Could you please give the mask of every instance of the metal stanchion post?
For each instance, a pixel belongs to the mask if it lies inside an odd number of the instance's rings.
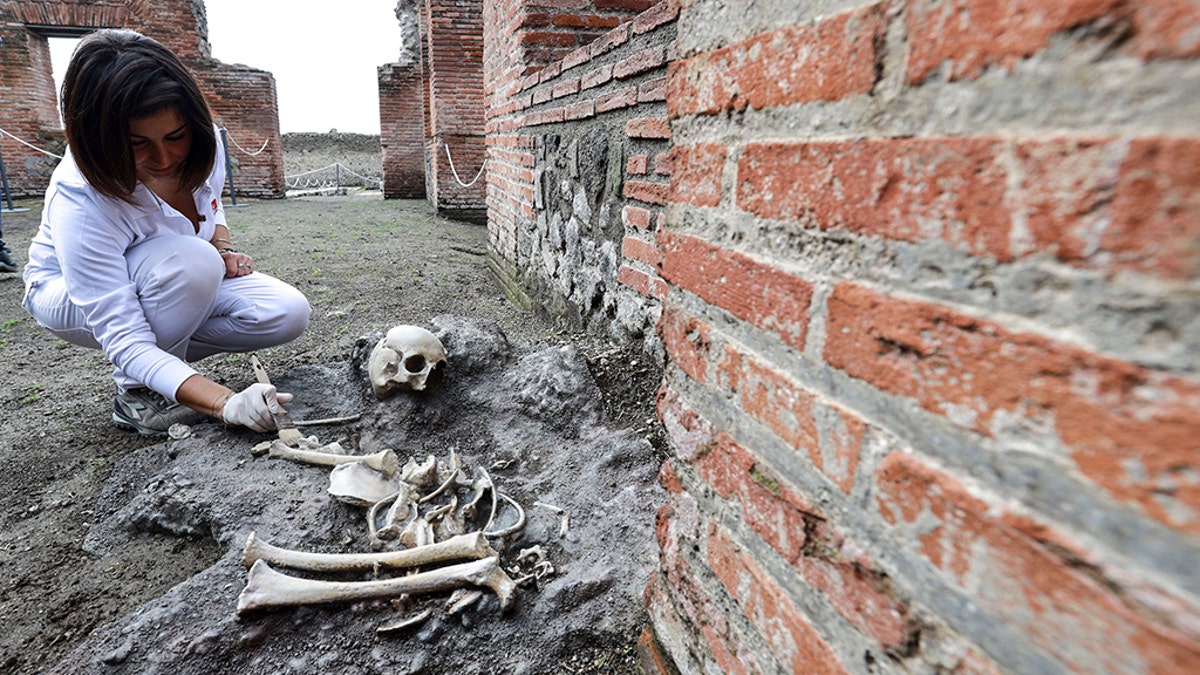
[[[7,207],[0,210],[1,211],[11,213],[28,211],[28,208],[14,208],[3,160],[2,153],[0,153],[0,185],[2,188],[4,197]]]
[[[225,160],[228,182],[231,198],[231,206],[235,207],[239,206],[237,201],[235,185],[234,184],[232,160],[227,137],[227,130],[221,127],[220,131],[222,143],[225,151]]]
[[[340,171],[341,167],[340,163],[335,163],[335,195],[342,195],[343,193],[340,184]]]

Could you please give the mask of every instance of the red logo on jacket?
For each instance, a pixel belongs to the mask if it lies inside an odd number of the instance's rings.
[[[214,213],[216,212],[218,207],[218,203],[217,199],[213,199],[211,203],[211,207]]]

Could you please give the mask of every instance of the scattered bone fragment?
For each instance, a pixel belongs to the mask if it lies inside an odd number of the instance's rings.
[[[560,531],[560,538],[565,538],[568,532],[569,528],[569,516],[564,513],[559,517],[561,518]]]
[[[374,503],[368,508],[367,517],[368,538],[372,549],[377,551],[383,548],[384,544],[384,540],[394,539],[398,532],[389,531],[387,535],[380,535],[376,525],[377,521],[378,512],[380,508],[393,504],[403,495],[404,491],[400,490]]]
[[[500,530],[494,531],[484,531],[485,536],[497,538],[501,538],[509,536],[518,532],[524,528],[526,518],[524,510],[517,501],[507,495],[496,491],[499,497],[511,504],[517,512],[517,520],[511,525]]]
[[[167,431],[169,438],[176,440],[181,440],[191,436],[192,433],[191,426],[181,423],[171,424]]]
[[[460,588],[455,590],[445,604],[445,609],[448,614],[453,616],[465,610],[476,603],[483,595],[483,591],[476,588]]]
[[[497,557],[493,556],[480,560],[448,566],[403,577],[356,582],[325,581],[294,577],[276,571],[264,560],[257,560],[250,569],[246,586],[238,598],[237,611],[239,615],[263,609],[300,605],[333,603],[392,597],[406,593],[415,594],[448,590],[465,586],[482,586],[490,589],[498,596],[502,610],[511,606],[516,587],[514,582],[499,566]]]
[[[460,469],[456,469],[449,474],[437,488],[428,494],[422,497],[417,501],[420,503],[425,503],[438,497],[452,487],[456,487],[461,477]]]
[[[342,424],[356,421],[361,418],[361,414],[355,414],[347,416],[326,418],[306,420],[292,420],[296,426],[307,426],[330,425]]]
[[[337,466],[353,462],[359,462],[389,478],[395,475],[399,465],[395,452],[389,449],[368,455],[346,455],[323,451],[299,449],[290,447],[281,442],[274,442],[270,447],[268,453],[270,457],[287,459],[292,461],[323,466]]]
[[[532,506],[544,508],[551,511],[556,514],[560,514],[565,513],[563,509],[557,506],[539,501],[534,501]]]
[[[423,463],[418,464],[415,459],[410,457],[401,471],[401,480],[417,487],[430,487],[437,484],[437,459],[430,454]]]
[[[516,559],[517,562],[524,562],[527,560],[532,560],[535,564],[547,558],[546,554],[543,548],[539,545],[534,545],[534,546],[520,550]]]
[[[429,608],[421,612],[412,616],[387,624],[377,627],[376,632],[381,635],[399,632],[410,627],[423,623],[432,615],[433,609]]]
[[[262,560],[282,567],[317,572],[369,571],[376,566],[397,569],[423,566],[437,563],[468,559],[477,560],[498,555],[480,531],[451,538],[441,542],[403,550],[367,553],[321,553],[297,551],[274,546],[257,538],[254,532],[250,534],[243,550],[243,561],[247,567],[252,567],[257,561]]]
[[[533,572],[534,576],[539,580],[545,577],[555,573],[555,569],[551,563],[547,560],[541,560],[534,565]]]
[[[435,539],[435,535],[432,527],[425,517],[419,515],[407,524],[399,536],[399,540],[401,544],[409,548],[422,547],[434,543]]]
[[[471,484],[472,494],[471,500],[463,507],[462,512],[464,518],[469,519],[474,519],[477,511],[478,505],[486,493],[494,490],[494,485],[490,476],[486,471],[481,468],[478,471],[479,474]]]
[[[368,508],[377,502],[399,492],[400,481],[394,477],[390,479],[360,462],[351,462],[337,466],[330,472],[330,484],[327,492],[336,499],[353,506]]]
[[[502,471],[506,469],[513,464],[514,460],[512,459],[501,459],[503,460],[498,460],[492,464],[489,468],[494,471]]]

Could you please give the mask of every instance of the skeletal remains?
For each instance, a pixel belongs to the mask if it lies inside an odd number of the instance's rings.
[[[294,448],[276,440],[255,445],[251,454],[331,468],[328,492],[334,499],[365,510],[369,553],[321,553],[292,550],[271,545],[250,533],[242,554],[249,571],[247,583],[237,602],[238,614],[299,604],[348,602],[366,599],[392,598],[394,604],[405,605],[411,595],[455,589],[444,610],[453,615],[471,606],[483,595],[478,587],[488,588],[497,595],[503,611],[513,604],[516,588],[556,573],[542,546],[522,550],[506,573],[491,542],[500,544],[523,529],[527,515],[518,501],[499,491],[489,472],[480,466],[471,471],[452,449],[446,462],[431,455],[420,461],[410,456],[402,467],[394,449],[363,455],[349,453],[340,442],[324,444],[311,435]],[[380,399],[401,389],[426,390],[437,386],[446,362],[445,350],[433,334],[415,326],[396,326],[377,344],[368,364],[371,387]],[[356,581],[311,579],[282,573],[275,566],[313,574],[370,574],[375,578]],[[427,619],[432,610],[427,610],[377,628],[381,634],[399,631]],[[534,502],[561,515],[565,535],[566,515],[556,506]],[[384,572],[402,572],[402,576],[380,578]]]

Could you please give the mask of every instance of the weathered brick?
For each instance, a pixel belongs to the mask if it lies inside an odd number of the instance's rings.
[[[623,188],[623,194],[626,198],[664,206],[667,202],[667,196],[669,189],[669,185],[661,183],[656,183],[644,181],[627,181]]]
[[[595,87],[605,83],[612,79],[612,65],[608,64],[596,68],[588,72],[581,76],[580,85],[581,89],[587,89]]]
[[[652,212],[646,209],[640,207],[629,205],[623,206],[623,222],[628,225],[644,230],[650,228]]]
[[[876,79],[877,46],[886,24],[882,3],[821,20],[816,26],[796,26],[769,32],[731,46],[672,63],[669,72],[668,95],[669,112],[672,118],[692,114],[710,114],[749,107],[759,109],[819,100],[839,100],[870,91]]]
[[[623,264],[618,270],[617,278],[618,282],[630,287],[647,297],[662,300],[666,294],[666,284],[656,276]]]
[[[1190,0],[1152,0],[1132,4],[1117,0],[1065,0],[1051,4],[1032,0],[956,0],[949,2],[934,0],[909,0],[906,15],[908,34],[908,82],[920,83],[943,64],[947,65],[947,77],[952,80],[974,78],[991,66],[1010,68],[1019,61],[1044,49],[1053,35],[1088,24],[1111,26],[1123,21],[1131,22],[1133,29],[1129,40],[1133,52],[1145,58],[1176,58],[1200,55],[1200,42],[1195,36],[1200,23],[1200,7]]]
[[[630,86],[607,93],[597,99],[596,104],[598,113],[608,112],[615,109],[633,106],[637,103],[637,87]]]
[[[634,259],[652,265],[657,265],[660,257],[659,253],[653,242],[646,241],[637,237],[626,236],[623,240],[622,247],[622,256]]]
[[[846,673],[836,654],[789,598],[786,590],[747,553],[740,550],[724,529],[718,529],[708,540],[708,557],[710,566],[753,624],[759,629],[776,657],[793,673]]]
[[[740,405],[750,416],[763,422],[784,442],[801,453],[845,492],[850,492],[861,453],[865,424],[861,419],[837,407],[818,401],[816,396],[772,366],[727,345],[717,367],[718,381],[736,397]],[[818,414],[822,419],[818,426]]]
[[[643,175],[649,172],[649,158],[645,155],[637,155],[628,158],[626,162],[626,173],[632,175]]]
[[[1200,447],[1200,384],[1095,354],[1035,334],[1010,332],[995,322],[963,315],[940,305],[896,298],[852,283],[841,283],[829,299],[824,357],[832,365],[887,392],[912,399],[928,410],[987,436],[1003,433],[1012,418],[1022,418],[1024,427],[1044,425],[1055,430],[1079,471],[1121,501],[1139,505],[1149,515],[1173,527],[1190,532],[1200,532],[1200,485],[1185,478]],[[667,261],[673,256],[664,246]]]
[[[670,126],[668,120],[664,117],[636,117],[627,121],[625,127],[626,135],[631,138],[660,139],[670,139]]]
[[[564,120],[569,121],[583,119],[595,115],[595,107],[594,102],[590,101],[583,101],[568,105],[564,111]]]
[[[882,516],[911,547],[947,576],[948,580],[1005,623],[1076,672],[1188,672],[1200,664],[1200,643],[1159,625],[1130,609],[1115,592],[1069,561],[1042,546],[1003,522],[1001,506],[974,494],[956,478],[905,453],[892,453],[883,460],[877,473],[877,503]]]
[[[663,344],[673,363],[698,382],[702,383],[706,382],[710,346],[709,327],[695,317],[686,316],[680,310],[665,306],[658,325],[658,333],[662,336]]]
[[[778,334],[785,342],[798,350],[803,350],[809,321],[809,306],[813,291],[812,284],[768,264],[739,253],[713,245],[701,239],[664,230],[659,233],[659,247],[663,254],[660,274],[665,280],[693,293],[703,299],[764,330]]]
[[[638,52],[614,64],[613,69],[613,76],[617,79],[626,79],[660,67],[665,64],[665,52],[663,47],[655,46]]]
[[[1021,198],[1034,250],[1052,250],[1060,260],[1081,266],[1112,270],[1132,270],[1169,278],[1186,279],[1200,278],[1200,138],[1153,137],[1132,139],[1092,138],[1018,142],[1016,153],[1022,169]]]
[[[1005,204],[1006,175],[997,157],[1003,148],[999,140],[984,138],[912,139],[748,144],[738,161],[738,207],[763,218],[799,221],[825,229],[845,229],[863,234],[905,241],[928,239],[942,240],[970,252],[1006,260],[1011,257],[1011,215]]]
[[[703,207],[714,207],[720,204],[722,196],[722,181],[726,160],[726,149],[724,145],[716,143],[703,143],[689,146],[676,146],[673,151],[670,197],[671,203],[686,204]]]

